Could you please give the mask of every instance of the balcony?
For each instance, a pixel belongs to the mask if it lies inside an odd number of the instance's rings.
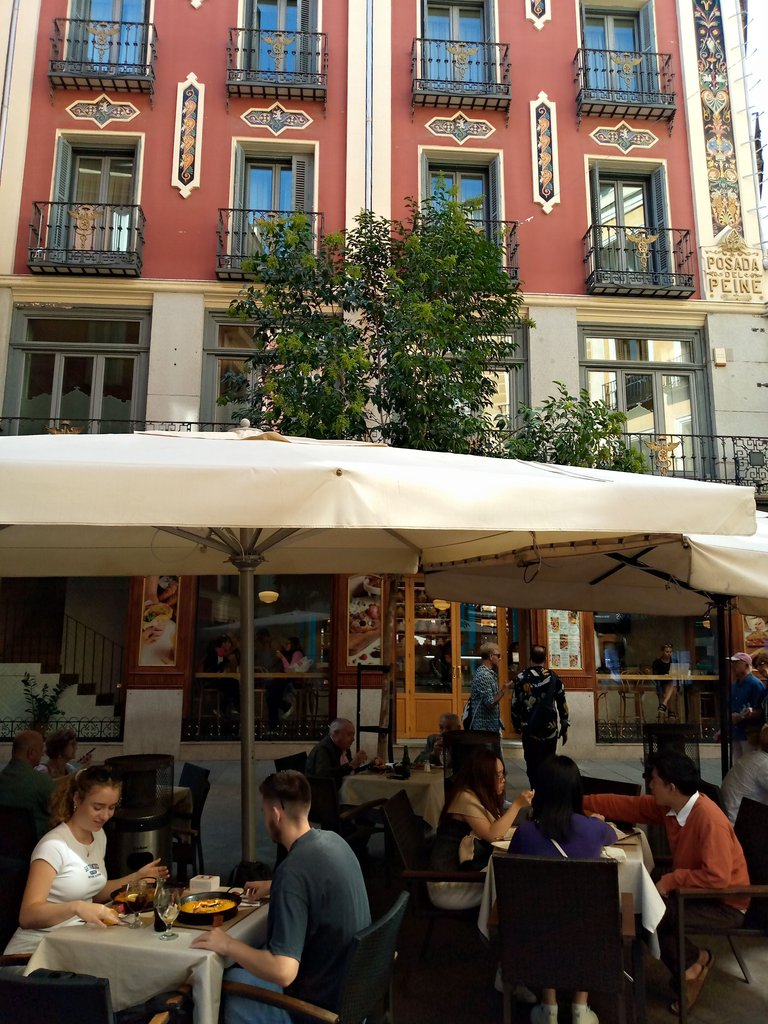
[[[148,430],[174,431],[182,433],[196,431],[228,431],[237,425],[231,422],[220,423],[209,421],[151,421],[144,419],[128,419],[124,420],[91,418],[66,418],[58,416],[36,416],[4,417],[0,416],[0,436],[26,436],[47,434],[122,434]]]
[[[228,95],[233,96],[311,100],[325,102],[327,91],[327,37],[325,33],[313,33],[233,28],[229,30],[226,83]]]
[[[691,236],[689,230],[643,227],[591,226],[584,237],[584,261],[586,268],[586,289],[589,294],[606,295],[687,298],[694,292],[694,272]]]
[[[754,487],[759,500],[768,501],[768,438],[719,435],[625,433],[624,440],[643,455],[649,474]]]
[[[676,106],[670,55],[657,53],[640,53],[611,50],[579,49],[574,60],[578,90],[576,103],[578,122],[583,116],[612,117],[630,117],[643,120],[665,120],[673,122]]]
[[[145,218],[140,206],[49,202],[35,202],[33,209],[27,267],[34,273],[124,277],[137,277],[141,275]]]
[[[501,265],[512,280],[518,280],[519,276],[518,253],[518,221],[489,220],[484,219],[472,222],[476,229],[483,232],[490,241],[499,247],[501,255]]]
[[[415,38],[412,50],[412,106],[447,108],[464,108],[508,111],[511,103],[509,45],[502,43]]]
[[[60,88],[82,90],[107,90],[153,94],[155,78],[156,36],[154,25],[142,22],[98,21],[56,18],[54,22],[48,73],[51,89]]]
[[[217,233],[217,257],[216,272],[219,279],[241,279],[246,276],[247,271],[243,268],[243,262],[251,259],[264,248],[264,241],[261,234],[264,222],[276,222],[288,216],[285,211],[242,209],[220,209]],[[312,211],[306,211],[302,214],[307,219],[316,244],[323,232],[323,214]]]

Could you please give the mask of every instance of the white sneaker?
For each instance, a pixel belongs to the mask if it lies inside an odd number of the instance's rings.
[[[572,1024],[599,1024],[599,1019],[595,1012],[588,1006],[581,1004],[572,1004]]]
[[[530,1014],[530,1018],[531,1024],[556,1024],[557,1020],[557,1005],[541,1004],[541,1003],[532,1007]]]

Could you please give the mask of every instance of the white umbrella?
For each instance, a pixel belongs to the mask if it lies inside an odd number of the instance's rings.
[[[149,432],[131,435],[49,435],[0,438],[0,576],[214,574],[230,571],[241,574],[241,621],[252,622],[254,573],[413,573],[429,566],[544,543],[601,538],[607,541],[629,533],[676,534],[688,529],[738,535],[754,531],[754,499],[751,491],[727,486],[484,458],[406,450],[355,442],[320,442],[245,429],[209,434]],[[241,647],[242,796],[244,859],[253,859],[255,849],[253,638],[246,630]]]
[[[477,558],[429,573],[427,586],[432,597],[521,608],[566,608],[571,610],[633,612],[657,615],[703,615],[716,608],[718,625],[718,665],[721,687],[721,732],[723,773],[728,768],[728,681],[725,635],[725,608],[729,603],[744,614],[765,615],[768,610],[768,575],[765,570],[768,553],[768,515],[757,512],[757,531],[748,537],[685,533],[676,538],[627,537],[615,548],[598,541],[535,546],[487,559]]]
[[[619,611],[663,615],[702,615],[720,598],[730,598],[743,614],[763,614],[768,608],[768,575],[765,570],[768,553],[768,515],[757,512],[757,531],[748,537],[685,533],[677,537],[655,538],[645,535],[624,537],[618,546],[600,540],[558,544],[538,544],[489,558],[477,558],[430,571],[428,581],[430,596],[469,602],[496,604],[521,608],[563,608],[586,611]]]

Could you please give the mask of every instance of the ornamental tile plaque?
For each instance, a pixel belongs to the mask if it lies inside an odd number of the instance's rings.
[[[241,115],[241,119],[251,127],[262,127],[268,129],[275,137],[287,129],[296,130],[302,130],[308,127],[313,120],[305,111],[298,109],[286,109],[279,102],[275,102],[270,108],[266,109],[251,108]]]
[[[136,117],[140,112],[136,106],[129,102],[112,100],[106,94],[102,94],[94,100],[78,100],[69,105],[66,109],[70,116],[78,120],[89,120],[94,122],[99,128],[103,128],[114,121],[125,123]]]
[[[434,136],[451,138],[460,145],[472,138],[482,140],[486,139],[495,132],[494,126],[486,120],[469,118],[462,112],[458,112],[450,118],[442,117],[436,117],[427,122],[426,127]]]

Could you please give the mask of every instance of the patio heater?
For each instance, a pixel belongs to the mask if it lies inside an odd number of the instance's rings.
[[[122,778],[122,791],[120,805],[106,827],[108,837],[106,856],[106,864],[109,877],[122,877],[160,856],[164,864],[170,866],[172,857],[171,813],[172,809],[174,762],[173,755],[149,755],[125,755],[108,758],[105,763],[118,770]]]

